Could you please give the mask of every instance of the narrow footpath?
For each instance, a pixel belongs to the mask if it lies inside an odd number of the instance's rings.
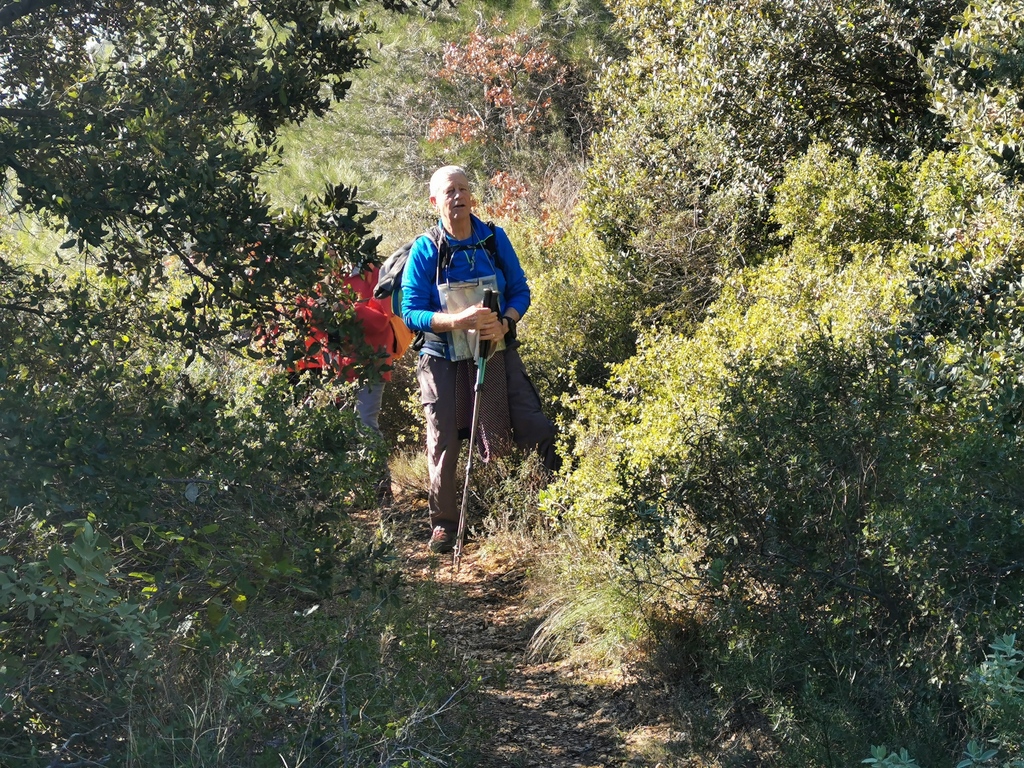
[[[694,763],[666,757],[673,743],[686,739],[660,718],[659,693],[649,684],[617,674],[614,679],[575,668],[567,662],[532,658],[528,645],[541,618],[525,596],[526,565],[512,557],[497,556],[471,543],[466,547],[458,573],[453,572],[451,555],[431,555],[424,544],[425,529],[418,514],[414,534],[412,521],[397,521],[396,540],[409,583],[425,582],[439,596],[432,622],[455,653],[478,664],[484,683],[477,712],[484,738],[472,760],[478,768],[495,768],[539,766],[546,768],[606,768],[612,766],[667,768]]]

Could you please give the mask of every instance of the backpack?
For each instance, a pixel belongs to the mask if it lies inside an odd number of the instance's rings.
[[[378,281],[373,294],[376,299],[390,298],[393,313],[401,319],[401,280],[410,251],[415,241],[410,241],[399,248],[386,259],[380,269]],[[452,250],[440,227],[435,225],[424,233],[436,247],[438,254],[437,280],[440,281],[441,271],[447,267],[452,257]],[[486,222],[491,232],[480,244],[489,255],[495,267],[500,269],[494,222]]]

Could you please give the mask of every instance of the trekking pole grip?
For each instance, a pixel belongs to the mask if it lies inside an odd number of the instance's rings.
[[[483,305],[497,314],[499,310],[498,292],[490,288],[484,289]],[[479,357],[487,360],[490,356],[495,343],[489,340],[484,341],[482,339],[479,344]]]

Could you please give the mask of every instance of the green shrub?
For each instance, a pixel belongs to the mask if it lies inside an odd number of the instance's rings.
[[[42,766],[58,762],[115,762],[127,765],[280,765],[282,760],[367,765],[390,759],[417,760],[421,750],[449,756],[454,747],[444,734],[463,727],[458,705],[465,690],[461,666],[437,661],[443,650],[399,601],[390,544],[355,525],[348,512],[373,503],[375,479],[385,458],[381,442],[364,434],[351,407],[351,385],[294,390],[283,372],[209,348],[196,360],[147,336],[142,305],[122,301],[121,283],[92,278],[88,291],[63,291],[62,322],[49,322],[54,300],[38,302],[38,312],[6,310],[0,348],[0,463],[3,467],[0,584],[0,762]],[[27,275],[1,261],[0,290],[15,297]]]
[[[627,57],[608,64],[598,82],[594,100],[604,128],[595,137],[581,208],[592,228],[613,253],[624,253],[622,278],[644,279],[647,261],[631,257],[657,254],[667,273],[686,277],[695,315],[715,296],[718,283],[734,267],[758,263],[776,238],[768,218],[786,164],[800,157],[816,140],[855,155],[868,148],[892,160],[940,145],[944,129],[933,113],[913,52],[929,49],[945,31],[959,4],[936,0],[915,3],[911,14],[882,2],[845,3],[753,2],[741,8],[689,1],[629,0],[611,4],[618,30],[628,45]]]
[[[681,613],[700,629],[699,658],[707,681],[725,700],[765,715],[786,763],[829,763],[856,760],[868,738],[901,744],[928,765],[955,754],[968,733],[969,710],[962,705],[969,660],[995,628],[1019,626],[1023,585],[1017,552],[1022,533],[1018,377],[1019,204],[1016,195],[966,154],[938,154],[897,164],[868,154],[851,163],[817,147],[790,165],[772,215],[790,244],[726,280],[719,298],[689,336],[657,328],[641,337],[636,356],[615,367],[605,390],[582,390],[572,407],[570,467],[544,502],[549,514],[589,543],[608,546],[646,592],[645,609],[663,617]]]
[[[1016,646],[1016,634],[998,637],[990,646],[991,652],[986,654],[985,660],[965,677],[965,700],[968,708],[970,740],[963,751],[963,758],[956,764],[956,768],[974,768],[978,766],[997,765],[1007,768],[1019,768],[1024,762],[1021,755],[1024,748],[1024,684],[1021,679],[1021,673],[1024,668],[1024,654]],[[884,746],[875,746],[871,748],[872,757],[862,760],[863,764],[896,768],[909,768],[918,765],[905,749],[891,752]]]
[[[990,0],[968,3],[964,13],[953,20],[952,30],[939,40],[931,57],[921,57],[921,67],[931,94],[933,109],[948,121],[947,140],[972,149],[977,155],[1019,183],[1024,177],[1024,112],[1019,101],[1024,87],[1024,68],[1021,64],[1024,17],[1019,8]]]
[[[999,637],[992,643],[984,661],[969,675],[966,684],[966,695],[971,721],[971,733],[983,741],[971,741],[966,751],[971,765],[985,763],[998,756],[1003,765],[1018,766],[1024,763],[1024,680],[1021,675],[1024,670],[1024,653],[1016,645],[1016,633]],[[981,743],[992,745],[993,751],[982,751]]]
[[[522,356],[544,402],[551,404],[564,395],[572,395],[579,386],[599,385],[608,378],[610,364],[626,360],[635,350],[635,314],[639,306],[635,287],[621,282],[609,267],[611,257],[584,225],[575,224],[559,236],[548,235],[544,228],[524,222],[509,229],[531,285],[532,304],[521,325]]]

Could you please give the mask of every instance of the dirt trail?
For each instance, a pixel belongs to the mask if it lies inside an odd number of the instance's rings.
[[[427,551],[424,537],[406,534],[398,542],[407,578],[412,582],[432,580],[440,598],[433,621],[457,655],[476,660],[485,681],[478,712],[485,740],[473,762],[479,768],[543,766],[547,768],[604,768],[610,766],[638,766],[666,768],[673,764],[652,758],[651,744],[670,742],[674,735],[668,725],[658,721],[657,697],[650,685],[636,679],[600,680],[564,662],[538,660],[530,656],[527,646],[540,619],[525,599],[526,565],[511,558],[502,559],[468,543],[458,573],[453,573],[451,555],[431,556]]]

